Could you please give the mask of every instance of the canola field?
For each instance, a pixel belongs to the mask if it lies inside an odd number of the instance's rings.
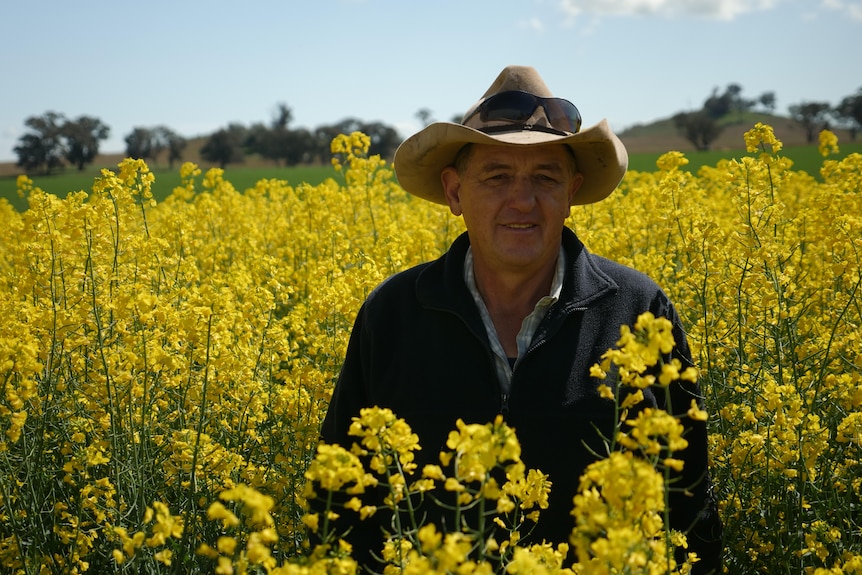
[[[0,202],[0,572],[27,575],[95,573],[351,573],[359,569],[328,524],[335,513],[374,514],[360,499],[365,486],[387,484],[394,508],[438,485],[457,494],[462,505],[487,504],[500,530],[441,533],[432,525],[402,526],[384,553],[384,573],[686,573],[695,557],[677,563],[670,550],[685,547],[684,537],[662,528],[664,479],[684,441],[667,418],[644,422],[646,438],[621,432],[618,449],[590,470],[572,507],[577,526],[567,546],[518,546],[519,526],[540,516],[547,489],[540,471],[522,469],[515,433],[499,421],[454,429],[439,469],[411,470],[415,438],[394,413],[369,409],[357,423],[357,450],[318,445],[317,432],[341,364],[355,313],[370,290],[392,273],[440,256],[464,227],[446,208],[412,197],[397,186],[388,163],[367,154],[369,138],[355,133],[334,139],[332,149],[339,177],[314,186],[264,179],[248,190],[237,190],[217,168],[203,173],[192,163],[181,167],[182,184],[162,203],[151,199],[152,176],[144,162],[129,159],[94,180],[92,190],[57,198],[18,178],[29,208],[21,213]],[[862,574],[862,155],[833,160],[840,144],[828,130],[820,134],[821,177],[795,170],[768,126],[757,124],[745,136],[748,156],[688,173],[685,155],[672,151],[659,158],[655,171],[629,172],[613,196],[595,205],[573,207],[569,223],[591,251],[644,271],[664,287],[684,318],[699,373],[669,373],[667,379],[697,377],[705,393],[706,413],[692,408],[688,416],[709,419],[712,473],[725,530],[727,573]],[[646,362],[665,337],[660,318],[643,318],[608,356],[608,363]],[[310,513],[307,500],[343,489],[351,497],[327,513]],[[503,468],[510,480],[497,486],[492,468]],[[634,378],[634,386],[667,383]]]

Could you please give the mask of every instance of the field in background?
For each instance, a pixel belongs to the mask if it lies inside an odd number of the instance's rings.
[[[252,187],[259,181],[265,179],[282,180],[293,186],[303,183],[315,186],[330,178],[342,177],[330,166],[308,166],[282,167],[259,165],[255,167],[243,165],[229,166],[225,170],[225,178],[233,184],[237,190],[242,191]],[[90,168],[80,172],[73,170],[50,176],[33,176],[34,185],[49,193],[62,197],[71,192],[83,190],[89,192],[100,170],[96,168]],[[819,179],[819,169],[823,161],[815,145],[801,145],[782,149],[780,154],[792,160],[795,170],[809,173]],[[715,166],[720,159],[740,158],[746,155],[743,148],[724,150],[711,150],[706,152],[686,151],[686,158],[690,161],[683,169],[694,174],[702,165]],[[153,188],[154,197],[158,201],[164,200],[180,183],[179,164],[173,169],[156,166],[152,167],[156,178]],[[18,196],[15,176],[0,176],[0,197],[9,201],[17,211],[21,211],[27,208],[26,200]],[[629,170],[648,172],[656,170],[656,161],[665,152],[641,152],[629,154]],[[840,154],[833,159],[841,159],[852,153],[862,153],[862,142],[839,142]],[[106,168],[116,172],[120,157],[111,157],[112,164],[100,164]],[[676,149],[671,147],[664,151]]]
[[[330,166],[263,167],[228,166],[225,170],[225,178],[233,184],[237,190],[242,191],[252,187],[262,179],[274,179],[286,181],[290,186],[296,186],[302,183],[317,185],[329,178],[340,178],[339,174]],[[62,198],[70,192],[83,190],[89,192],[92,188],[94,180],[99,174],[99,169],[91,168],[81,172],[71,171],[49,176],[32,176],[34,185],[47,192]],[[154,198],[160,202],[170,195],[175,188],[181,184],[180,168],[178,164],[174,169],[156,167],[152,170],[156,178],[153,187]],[[16,178],[9,176],[0,177],[0,198],[6,198],[19,212],[27,208],[26,200],[18,195],[16,188]],[[105,165],[106,168],[116,172],[118,160],[112,165]]]

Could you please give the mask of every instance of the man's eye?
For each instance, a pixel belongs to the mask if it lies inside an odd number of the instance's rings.
[[[498,173],[496,174],[491,174],[486,177],[487,182],[488,181],[493,181],[497,182],[504,181],[508,179],[508,175],[504,173]]]

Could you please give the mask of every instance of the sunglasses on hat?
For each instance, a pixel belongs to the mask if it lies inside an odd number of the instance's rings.
[[[478,114],[481,122],[504,121],[514,123],[523,123],[533,116],[537,108],[542,107],[548,122],[553,129],[565,133],[577,133],[581,126],[581,116],[576,106],[569,101],[561,98],[543,98],[527,92],[513,90],[501,92],[487,98],[471,113],[463,121],[464,125],[471,118]],[[530,129],[543,129],[537,126],[529,126]]]

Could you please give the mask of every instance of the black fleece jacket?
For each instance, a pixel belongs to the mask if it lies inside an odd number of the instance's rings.
[[[389,407],[419,435],[422,450],[416,455],[420,471],[424,463],[439,463],[438,457],[458,417],[469,423],[491,423],[503,407],[493,356],[482,320],[463,278],[463,264],[469,241],[465,232],[442,257],[390,277],[373,291],[359,310],[343,366],[322,429],[321,440],[349,447],[355,439],[347,434],[351,419],[365,406]],[[543,511],[529,541],[566,542],[573,527],[572,500],[585,467],[606,451],[598,431],[608,437],[614,425],[613,403],[599,397],[597,389],[602,382],[588,373],[606,350],[616,347],[622,325],[633,325],[640,314],[647,311],[673,321],[676,347],[673,353],[686,366],[691,365],[688,345],[675,309],[661,289],[644,274],[588,252],[572,230],[564,229],[562,240],[567,266],[560,299],[549,309],[527,351],[514,368],[505,419],[516,431],[525,465],[548,474],[552,483],[549,509]],[[684,471],[671,500],[672,527],[688,533],[689,549],[701,555],[695,573],[707,573],[720,567],[721,529],[707,469],[707,425],[683,416],[689,447],[676,456],[685,460]],[[380,541],[373,522],[356,524],[351,538],[357,557],[366,560],[369,546],[379,551]],[[694,398],[701,401],[697,385],[672,387],[672,410],[684,414]],[[665,394],[646,390],[644,404],[665,408]]]

